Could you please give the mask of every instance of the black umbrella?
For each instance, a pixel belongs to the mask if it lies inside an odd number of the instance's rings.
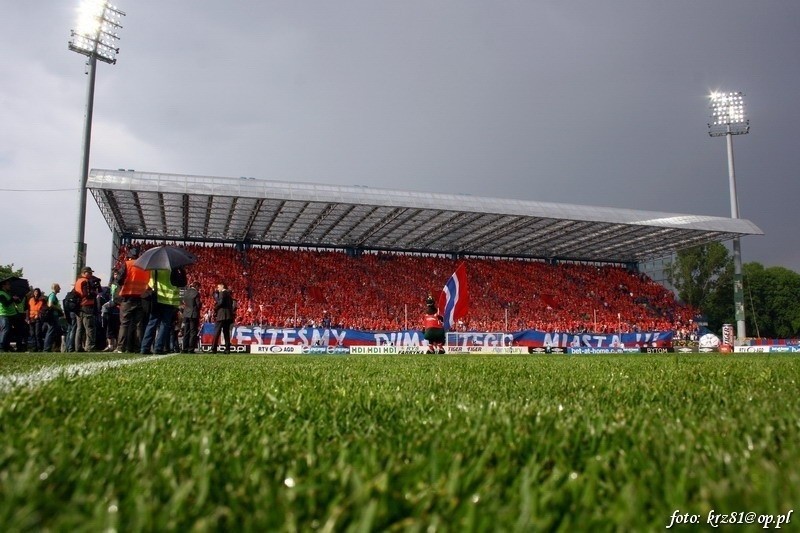
[[[183,249],[171,246],[158,246],[145,251],[134,263],[136,266],[145,270],[170,270],[192,264],[197,263],[197,257],[193,254]]]
[[[16,277],[18,276],[7,276],[1,280],[3,282],[10,281],[11,285],[9,293],[10,291],[11,296],[17,296],[21,298],[25,297],[29,291],[30,287],[27,279]]]

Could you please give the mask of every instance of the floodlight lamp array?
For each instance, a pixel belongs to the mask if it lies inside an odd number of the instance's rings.
[[[116,63],[116,59],[119,49],[116,44],[120,38],[117,32],[121,27],[121,17],[126,14],[107,2],[99,0],[84,0],[79,9],[77,29],[72,30],[68,49],[112,64]]]
[[[711,116],[708,125],[710,136],[721,136],[729,134],[745,134],[749,132],[749,121],[746,117],[745,113],[744,94],[741,92],[715,92],[710,94],[710,102]]]

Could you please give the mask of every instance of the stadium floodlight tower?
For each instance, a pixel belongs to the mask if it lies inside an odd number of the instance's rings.
[[[713,92],[710,96],[711,119],[708,125],[710,137],[725,136],[727,141],[727,151],[730,195],[731,217],[735,219],[739,218],[739,210],[736,187],[732,136],[749,133],[749,121],[745,116],[744,94],[740,92]],[[739,237],[734,237],[733,242],[734,276],[734,295],[735,317],[737,325],[737,340],[742,343],[746,336],[743,287],[741,249]]]
[[[79,277],[81,268],[85,265],[86,255],[85,230],[87,187],[89,171],[89,162],[96,66],[98,60],[115,65],[119,48],[115,47],[119,37],[116,31],[121,28],[120,20],[125,14],[104,0],[82,0],[78,10],[77,28],[72,30],[68,48],[88,57],[87,63],[88,87],[84,128],[82,166],[79,193],[79,207],[75,262],[75,277]]]

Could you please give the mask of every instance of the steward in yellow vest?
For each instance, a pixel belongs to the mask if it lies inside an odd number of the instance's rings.
[[[17,313],[14,297],[10,293],[11,287],[11,283],[10,279],[0,281],[0,352],[6,352],[11,351],[11,320]]]
[[[174,322],[180,302],[180,288],[186,286],[186,274],[182,268],[168,270],[159,270],[151,271],[149,286],[153,291],[155,298],[151,311],[149,320],[145,329],[140,350],[141,354],[163,354],[171,352],[176,348],[168,345],[173,330]]]

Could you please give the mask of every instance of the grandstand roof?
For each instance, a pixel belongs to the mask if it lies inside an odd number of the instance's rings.
[[[124,237],[148,240],[242,242],[257,244],[516,257],[554,258],[565,260],[615,262],[641,262],[665,256],[681,248],[747,235],[764,234],[749,220],[459,195],[254,179],[195,176],[130,171],[92,169],[87,185],[111,229]]]

